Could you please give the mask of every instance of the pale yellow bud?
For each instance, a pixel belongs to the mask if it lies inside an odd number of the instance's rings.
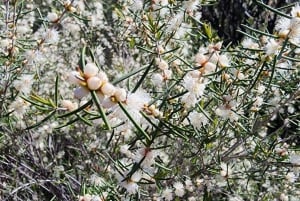
[[[101,71],[102,72],[99,72],[97,76],[102,82],[103,83],[104,83],[108,82],[108,78],[106,74],[107,73],[105,73]]]
[[[111,84],[107,82],[108,83],[104,83],[101,88],[102,93],[105,95],[110,97],[110,96],[114,95],[115,91],[116,91],[115,87]]]
[[[99,70],[97,66],[93,63],[89,63],[85,65],[84,71],[84,75],[88,78],[94,76],[98,73]]]
[[[88,79],[87,82],[88,88],[91,90],[95,90],[99,89],[102,83],[102,81],[97,77],[92,77]]]
[[[126,100],[127,94],[125,89],[121,88],[117,88],[114,94],[115,97],[118,102],[122,102]]]
[[[63,100],[62,102],[62,106],[68,110],[68,111],[72,111],[76,109],[77,109],[78,105],[77,104],[72,102],[69,100]]]

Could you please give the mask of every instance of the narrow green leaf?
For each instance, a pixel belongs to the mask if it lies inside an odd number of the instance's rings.
[[[277,39],[278,37],[279,36],[275,36],[272,34],[267,33],[256,29],[246,25],[242,24],[241,25],[241,26],[249,30],[259,34],[267,36],[273,38]]]
[[[86,47],[85,44],[81,51],[79,63],[80,63],[79,68],[80,66],[81,71],[84,71],[85,65],[85,59],[86,51]]]
[[[36,101],[49,106],[52,107],[53,107],[53,102],[51,103],[50,101],[43,98],[42,97],[35,94],[31,95],[30,94],[30,98]]]
[[[139,49],[144,50],[144,51],[149,53],[156,54],[156,53],[151,50],[148,49],[141,46],[135,46]]]
[[[68,113],[66,113],[62,115],[58,116],[58,118],[61,118],[69,116],[77,113],[83,110],[87,107],[91,105],[92,104],[92,100],[89,100],[89,101],[75,110],[72,111]]]
[[[199,102],[197,105],[200,110],[204,115],[204,116],[212,122],[214,121],[210,118],[210,117],[200,105]]]
[[[154,59],[153,58],[151,62],[144,73],[138,82],[135,87],[132,91],[134,93],[141,85],[144,80],[147,76],[151,68],[151,67],[154,63]]]
[[[248,91],[252,89],[255,85],[259,78],[259,77],[261,74],[266,64],[266,61],[264,61],[261,67],[256,70],[255,74],[257,74],[256,77],[250,86],[248,90]],[[256,72],[259,71],[258,73]]]
[[[247,33],[240,30],[237,30],[237,32],[241,33],[246,36],[256,41],[259,41],[259,39]]]
[[[147,66],[144,66],[138,69],[134,70],[127,74],[122,76],[122,77],[115,79],[117,80],[112,81],[112,84],[115,85],[128,78],[142,71],[142,70],[146,70],[144,69],[148,68],[148,64]]]
[[[279,15],[287,18],[289,19],[293,18],[291,16],[281,12],[278,10],[270,6],[265,4],[261,1],[255,0],[256,3],[261,6]]]
[[[38,106],[38,107],[48,109],[43,105],[41,105],[41,104],[27,98],[23,96],[21,96],[21,98],[30,103],[33,105]]]
[[[79,119],[80,120],[86,124],[90,126],[93,126],[93,124],[88,120],[84,118],[85,117],[77,114],[76,115]]]
[[[276,69],[277,57],[275,56],[272,67],[272,71],[271,74],[267,87],[267,89],[269,89],[273,79],[274,75]]]
[[[59,81],[58,75],[56,76],[55,87],[54,102],[55,106],[58,107],[58,101],[59,91],[58,87]]]
[[[95,91],[91,91],[91,93],[93,100],[94,101],[99,112],[105,124],[107,129],[110,130],[111,130],[111,127],[109,123],[106,115],[102,107]]]
[[[56,110],[53,110],[49,115],[39,122],[33,125],[26,128],[28,130],[36,127],[47,121],[49,119],[56,113]]]
[[[157,162],[155,162],[155,166],[156,165],[161,168],[168,171],[172,171],[172,169],[168,168]]]

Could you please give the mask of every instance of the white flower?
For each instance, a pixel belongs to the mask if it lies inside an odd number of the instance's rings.
[[[156,58],[155,61],[156,61],[156,65],[157,65],[159,69],[163,70],[167,70],[169,67],[168,63],[164,60],[159,58]]]
[[[84,194],[86,195],[82,196],[79,197],[79,201],[91,201],[92,197],[90,194]]]
[[[300,19],[299,17],[295,17],[293,18],[292,18],[290,22],[289,31],[290,31],[288,36],[290,37],[288,38],[295,39],[300,37]]]
[[[221,54],[218,58],[218,64],[222,67],[229,67],[230,65],[231,60],[230,59],[228,55],[224,54],[222,56]]]
[[[57,14],[53,12],[49,12],[47,15],[47,19],[51,22],[56,22],[54,21],[58,20],[58,15]]]
[[[19,79],[21,80],[16,80],[14,83],[14,87],[20,92],[26,95],[30,93],[32,87],[33,79],[33,78],[35,76],[31,75],[26,74],[28,75],[24,75]]]
[[[123,176],[119,175],[117,177],[119,181],[120,185],[121,186],[126,189],[126,190],[129,194],[133,194],[137,192],[139,187],[137,183],[138,182],[140,181],[142,177],[142,173],[138,171],[137,171],[129,178],[124,178]],[[126,173],[124,176],[126,177]]]
[[[179,28],[182,23],[183,19],[184,16],[182,12],[179,13],[172,18],[171,19],[169,23],[168,24],[167,30],[165,30],[169,33],[171,33],[175,31]]]
[[[188,192],[193,192],[194,190],[194,185],[191,180],[192,179],[186,179],[185,182],[185,186],[186,190],[190,191]]]
[[[166,81],[167,80],[171,79],[172,75],[172,71],[167,69],[165,70],[163,70],[163,77]]]
[[[126,108],[127,108],[132,111],[132,110],[141,111],[145,105],[149,102],[150,102],[151,98],[150,98],[149,94],[141,90],[139,90],[134,93],[128,95],[126,102]]]
[[[9,105],[10,112],[11,111],[13,111],[13,113],[17,118],[22,119],[24,114],[25,114],[26,111],[30,104],[26,101],[19,97]]]
[[[183,79],[183,86],[192,94],[196,97],[198,98],[202,96],[204,93],[204,92],[206,85],[205,80],[202,78],[195,78],[191,76],[193,74],[189,73]]]
[[[299,17],[295,17],[291,19],[286,18],[282,17],[283,18],[280,18],[275,27],[275,29],[279,31],[279,36],[284,37],[288,37],[292,40],[296,40],[296,42],[298,37],[299,39],[300,35],[300,19]]]
[[[188,11],[192,11],[196,9],[199,3],[199,1],[197,0],[188,0],[190,1],[186,1],[184,4],[184,8],[188,10]]]
[[[300,17],[300,5],[298,3],[292,8],[291,13],[292,17]]]
[[[185,94],[182,96],[182,103],[183,103],[185,108],[189,108],[194,106],[197,102],[198,101],[197,97],[193,94],[189,92]]]
[[[50,29],[46,30],[46,31],[43,36],[43,40],[47,43],[57,43],[59,40],[59,35],[57,30],[53,29]]]
[[[93,174],[92,176],[91,174],[90,181],[93,185],[100,186],[105,186],[105,181],[101,176],[100,178],[97,174]]]
[[[170,201],[173,200],[173,193],[172,189],[168,188],[166,188],[162,193],[162,199],[163,197],[166,201]]]
[[[239,196],[229,196],[228,199],[229,197],[229,201],[243,201],[243,199]]]
[[[215,111],[216,115],[217,115],[223,118],[224,119],[230,119],[230,121],[237,121],[239,119],[239,115],[243,113],[243,111],[241,110],[237,111],[233,111],[236,109],[236,101],[232,100],[232,97],[230,96],[224,96],[224,98],[226,102],[222,105],[218,107]]]
[[[260,84],[257,88],[257,93],[260,94],[264,93],[265,91],[265,86],[261,85]]]
[[[133,157],[133,153],[129,150],[130,146],[126,144],[120,146],[120,151],[121,153],[126,155],[127,157],[132,158]]]
[[[192,196],[188,198],[188,201],[196,201],[196,197]]]
[[[133,159],[138,163],[142,160],[143,160],[142,164],[141,164],[143,168],[150,168],[155,162],[154,158],[155,160],[156,155],[155,151],[150,149],[151,148],[146,147],[144,148],[138,149],[133,156]]]
[[[285,177],[288,182],[293,183],[294,183],[297,178],[297,177],[293,172],[289,172]]]
[[[173,184],[173,186],[175,189],[174,193],[175,193],[176,196],[181,197],[185,194],[185,190],[184,186],[181,182],[177,182]]]
[[[37,50],[27,50],[25,53],[25,57],[27,61],[27,64],[30,65],[35,64],[33,63],[38,63],[42,61],[44,59],[43,54],[41,51]]]
[[[258,49],[259,47],[259,45],[250,38],[247,38],[243,40],[241,44],[244,48],[251,49]]]
[[[263,103],[263,98],[261,97],[256,97],[256,99],[254,103],[255,106],[260,107]]]
[[[273,39],[270,39],[266,45],[265,48],[266,55],[273,55],[277,53],[279,51],[280,45],[278,42]]]
[[[152,75],[152,79],[151,79],[154,85],[158,87],[161,87],[162,85],[163,79],[164,79],[162,75],[160,73],[156,73]]]
[[[209,74],[215,72],[216,68],[216,64],[215,64],[211,62],[208,62],[204,64],[203,69],[203,73],[205,74]]]
[[[205,55],[203,54],[205,53],[200,52],[196,54],[195,58],[195,62],[200,66],[201,66],[207,62],[208,61],[208,57]]]
[[[207,124],[209,120],[207,118],[203,113],[199,113],[196,111],[194,111],[190,113],[188,117],[191,123],[195,128],[200,129],[201,129],[201,127],[206,125]]]

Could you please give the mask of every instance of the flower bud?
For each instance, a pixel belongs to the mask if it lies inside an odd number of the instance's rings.
[[[84,71],[84,75],[88,78],[89,78],[96,75],[97,74],[99,70],[97,66],[93,63],[89,63],[85,65]]]
[[[116,90],[114,86],[111,84],[107,82],[106,83],[105,82],[101,88],[102,93],[105,95],[110,97],[111,96],[115,93]]]
[[[102,82],[103,83],[108,82],[108,78],[106,74],[106,72],[105,74],[102,70],[101,72],[99,72],[97,76]]]
[[[126,100],[126,98],[127,94],[125,89],[121,88],[117,88],[115,91],[114,95],[117,101],[122,102]]]
[[[102,81],[97,77],[90,77],[87,81],[87,85],[90,90],[95,90],[99,89],[102,83]]]
[[[68,111],[72,111],[76,109],[77,109],[78,105],[77,104],[72,102],[69,100],[63,100],[62,102],[62,106],[68,110]]]
[[[48,12],[47,18],[50,22],[54,22],[58,20],[58,15],[56,13],[52,12],[50,12],[49,14]]]

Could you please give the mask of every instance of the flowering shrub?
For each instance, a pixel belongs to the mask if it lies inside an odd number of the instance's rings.
[[[0,140],[1,157],[0,162],[0,200],[78,200],[82,201],[125,200],[281,200],[297,200],[300,196],[299,104],[300,20],[300,4],[293,4],[277,9],[256,1],[258,5],[278,16],[274,32],[253,28],[249,25],[242,25],[246,31],[241,31],[245,36],[238,46],[224,45],[210,25],[201,19],[201,8],[212,2],[195,0],[183,1],[168,0],[73,1],[6,1],[1,4],[1,31]]]

